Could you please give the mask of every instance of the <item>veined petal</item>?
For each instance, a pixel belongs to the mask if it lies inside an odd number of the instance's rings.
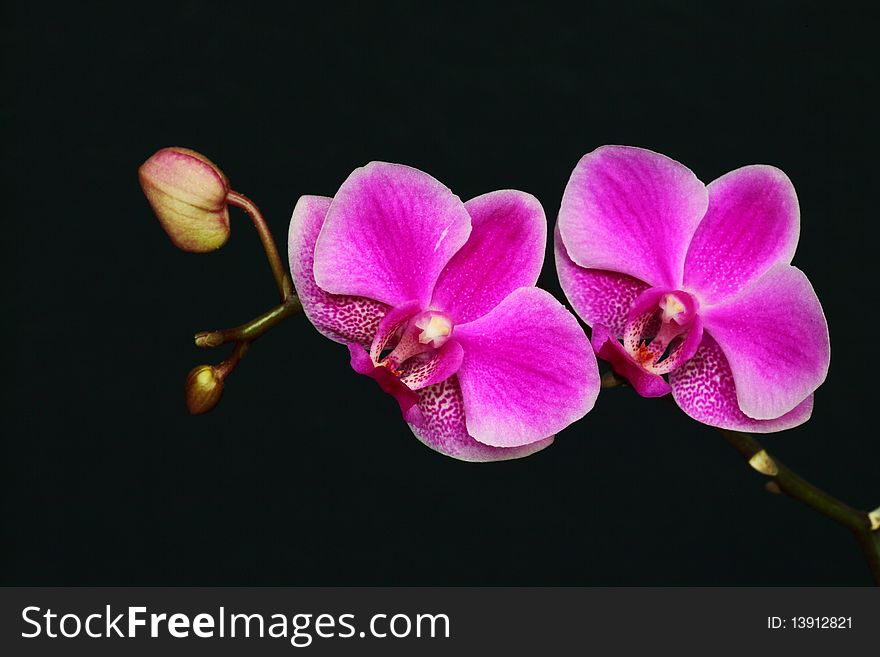
[[[410,427],[417,438],[427,446],[441,453],[460,460],[480,462],[510,460],[524,457],[534,453],[550,445],[554,439],[553,435],[518,447],[494,447],[479,442],[468,434],[465,422],[465,410],[459,383],[455,375],[444,381],[418,391],[418,407],[423,419],[420,424],[410,423]]]
[[[470,218],[461,200],[437,180],[425,173],[407,166],[378,162],[373,162],[354,171],[341,186],[331,204],[315,249],[315,280],[320,287],[330,293],[367,297],[393,306],[414,299],[426,308],[440,272],[468,238],[471,228]]]
[[[660,397],[670,393],[670,386],[660,375],[647,371],[636,362],[618,341],[608,328],[598,323],[593,329],[592,346],[598,356],[611,364],[614,372],[625,378],[640,396],[647,397]]]
[[[644,149],[621,146],[603,146],[585,155],[577,164],[566,187],[562,201],[558,223],[562,239],[571,259],[583,268],[606,270],[627,274],[655,286],[680,287],[688,245],[707,208],[708,198],[705,185],[685,166],[663,155]]]
[[[316,285],[313,272],[315,244],[332,199],[315,196],[302,196],[294,208],[288,235],[288,254],[292,279],[306,316],[319,332],[332,340],[345,344],[355,342],[365,346],[369,346],[380,322],[389,309],[387,305],[368,298],[329,294]]]
[[[516,290],[491,311],[473,322],[457,326],[454,336],[464,349],[464,357],[458,375],[465,407],[468,434],[485,444],[503,447],[524,445],[554,434],[585,415],[593,407],[599,388],[598,368],[589,342],[574,316],[548,293],[538,288],[528,287]]]
[[[726,357],[732,373],[740,409],[748,416],[757,419],[771,419],[779,417],[795,408],[825,380],[830,360],[830,345],[827,323],[819,301],[806,275],[798,269],[786,264],[778,264],[738,296],[725,300],[722,304],[705,309],[703,316],[705,330],[712,335]]]
[[[449,313],[458,324],[469,322],[491,310],[515,289],[536,284],[543,263],[547,229],[544,211],[539,201],[532,195],[513,190],[502,190],[483,195],[464,203],[472,222],[472,231],[467,241],[443,269],[433,292],[431,307]]]
[[[636,298],[650,286],[643,282],[628,275],[607,271],[583,268],[573,262],[569,256],[563,243],[557,226],[554,235],[555,256],[558,276],[562,289],[575,311],[586,324],[592,327],[598,324],[604,325],[618,338],[622,337],[629,310]]]
[[[809,395],[787,413],[774,419],[759,420],[748,417],[740,409],[733,377],[726,358],[717,343],[708,334],[704,334],[701,346],[689,361],[669,374],[673,397],[678,405],[687,415],[704,424],[726,429],[756,433],[769,433],[791,428],[806,422],[811,416],[813,405],[813,394]]]
[[[799,209],[797,197],[791,181],[781,170],[771,166],[753,165],[735,170],[708,184],[709,203],[707,212],[697,229],[688,251],[685,266],[685,286],[698,292],[705,303],[714,304],[736,294],[777,264],[790,264],[796,249],[799,233]]]

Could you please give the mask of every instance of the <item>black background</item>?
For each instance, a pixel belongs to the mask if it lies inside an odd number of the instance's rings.
[[[219,409],[196,419],[185,414],[181,384],[190,367],[224,357],[192,346],[192,332],[238,324],[275,304],[275,289],[249,220],[234,210],[232,241],[216,254],[197,256],[175,251],[152,215],[136,181],[139,163],[163,145],[191,146],[215,160],[238,189],[259,203],[282,247],[291,210],[300,194],[331,195],[352,169],[374,158],[409,164],[430,172],[464,198],[504,187],[535,193],[553,221],[569,173],[580,155],[606,142],[646,146],[684,162],[705,182],[746,163],[772,163],[790,174],[801,200],[802,232],[795,264],[807,272],[824,305],[833,338],[832,367],[809,424],[765,440],[781,460],[856,507],[880,505],[880,442],[862,426],[876,413],[869,386],[876,357],[874,204],[874,45],[867,8],[837,3],[609,3],[597,8],[517,2],[452,8],[443,3],[236,3],[186,1],[164,6],[151,3],[3,4],[3,365],[3,584],[542,584],[547,585],[870,584],[869,572],[848,532],[788,499],[764,492],[762,480],[711,430],[688,419],[670,404],[618,389],[602,393],[594,411],[559,435],[554,447],[522,461],[484,465],[460,463],[427,449],[411,435],[390,397],[350,370],[345,348],[325,340],[300,316],[261,338],[231,378]],[[562,298],[550,258],[539,283]]]

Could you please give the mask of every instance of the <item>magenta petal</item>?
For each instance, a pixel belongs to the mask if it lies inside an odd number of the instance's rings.
[[[617,340],[607,327],[598,324],[593,327],[592,346],[598,356],[610,364],[615,373],[626,379],[639,395],[646,397],[660,397],[669,393],[671,389],[668,383],[660,375],[647,371],[638,364]]]
[[[464,358],[458,372],[464,403],[468,433],[481,442],[500,447],[510,447],[527,444],[556,433],[584,415],[592,408],[599,390],[598,368],[589,343],[576,319],[550,294],[540,289],[526,287],[516,290],[491,311],[473,322],[457,326],[454,335],[464,349]]]
[[[565,189],[558,221],[561,236],[570,258],[581,267],[624,273],[655,286],[680,287],[688,245],[707,208],[708,198],[705,185],[685,166],[663,155],[644,149],[620,146],[603,146],[584,156],[577,164]]]
[[[776,419],[798,405],[824,381],[829,367],[830,347],[827,323],[819,301],[806,275],[798,269],[785,263],[773,268],[738,296],[703,311],[704,329],[712,335],[727,358],[734,380],[740,409],[748,416],[757,419]]]
[[[555,440],[552,436],[518,447],[494,447],[479,442],[468,434],[465,421],[465,410],[459,383],[456,375],[442,382],[418,391],[418,405],[423,421],[419,424],[410,423],[410,427],[417,438],[427,446],[441,453],[461,460],[478,462],[499,461],[521,458],[534,453],[550,445]]]
[[[584,322],[590,326],[601,324],[607,327],[618,337],[622,337],[629,309],[636,298],[649,287],[646,283],[627,275],[614,272],[583,268],[574,263],[569,257],[561,238],[557,227],[554,241],[557,272],[562,289],[574,309]]]
[[[472,222],[472,231],[466,243],[452,258],[441,273],[433,293],[431,307],[449,313],[458,324],[469,322],[485,314],[518,287],[535,285],[543,263],[547,229],[543,208],[536,198],[523,192],[512,190],[502,190],[483,195],[464,203]]]
[[[389,307],[374,300],[357,297],[329,294],[318,287],[314,280],[313,269],[315,244],[332,199],[315,196],[303,196],[298,201],[293,212],[288,235],[288,253],[292,279],[306,316],[319,332],[334,341],[344,343],[354,342],[366,346],[370,344],[382,318]]]
[[[685,267],[685,285],[699,293],[704,302],[712,304],[737,293],[778,263],[789,264],[796,250],[799,231],[799,209],[797,197],[791,181],[781,170],[771,166],[753,165],[734,170],[708,185],[709,205],[705,216],[697,229],[687,255]]]
[[[421,306],[418,301],[409,301],[401,304],[389,310],[378,325],[370,347],[370,357],[374,362],[378,362],[382,353],[390,341],[398,335],[398,330],[402,328],[410,318],[419,312]]]
[[[349,344],[350,358],[351,367],[357,372],[373,378],[384,392],[393,396],[398,403],[405,420],[410,424],[421,425],[425,422],[418,405],[419,395],[409,388],[385,367],[376,367],[366,351],[358,345]]]
[[[748,417],[740,410],[733,377],[726,358],[717,343],[708,335],[704,335],[703,342],[695,355],[681,367],[671,372],[669,376],[673,397],[681,409],[692,418],[705,424],[726,429],[758,433],[765,433],[779,431],[800,425],[809,419],[813,408],[813,394],[809,395],[791,410],[778,418],[759,420]]]
[[[439,274],[467,239],[471,229],[470,218],[461,200],[434,178],[414,168],[379,162],[373,162],[354,171],[342,185],[332,201],[315,249],[315,280],[321,288],[331,293],[366,297],[394,305],[414,299],[426,308]]]
[[[436,384],[443,381],[456,373],[460,367],[463,357],[463,349],[456,341],[450,340],[439,349],[410,359],[404,365],[400,380],[411,389],[416,390]]]

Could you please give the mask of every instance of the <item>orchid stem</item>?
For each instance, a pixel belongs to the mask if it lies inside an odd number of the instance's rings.
[[[760,455],[762,464],[770,464],[770,470],[765,466],[757,469],[773,481],[780,491],[797,500],[821,514],[844,526],[852,532],[862,549],[876,583],[880,586],[880,530],[872,529],[872,524],[867,512],[853,508],[807,481],[792,471],[775,457],[769,455],[761,444],[751,434],[723,429],[717,429],[723,438],[741,454],[751,464],[756,455]]]
[[[235,191],[230,191],[227,196],[228,203],[245,211],[251,218],[260,238],[279,292],[282,303],[295,294],[293,284],[286,272],[268,225],[257,207],[248,197]]]
[[[776,492],[782,492],[850,530],[861,547],[875,582],[880,586],[880,521],[873,519],[868,513],[854,508],[841,501],[799,476],[765,450],[761,443],[751,434],[731,430],[717,429],[724,439],[742,455],[752,468],[768,477]],[[601,376],[601,389],[625,386],[627,381],[610,370]]]
[[[268,225],[257,207],[249,198],[235,191],[229,191],[226,199],[229,204],[241,208],[250,216],[260,238],[280,295],[280,304],[263,313],[250,321],[234,328],[199,332],[194,336],[196,347],[214,347],[231,342],[236,343],[228,357],[214,368],[215,374],[221,382],[232,372],[249,348],[251,343],[281,322],[302,310],[302,305],[296,294],[292,281],[285,268]],[[213,407],[217,400],[204,410],[190,411],[200,413]]]
[[[246,353],[249,347],[249,342],[245,341],[241,341],[236,343],[228,358],[214,367],[217,378],[221,380],[225,379],[237,365],[241,359]]]
[[[253,341],[287,318],[301,311],[302,306],[297,296],[291,295],[287,300],[246,323],[233,328],[210,331],[203,331],[195,334],[194,339],[197,347],[215,347],[233,341]]]

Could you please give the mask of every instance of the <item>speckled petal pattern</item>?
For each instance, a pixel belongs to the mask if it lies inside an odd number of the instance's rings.
[[[671,389],[668,383],[659,375],[648,371],[638,364],[620,343],[607,327],[597,324],[593,329],[592,342],[593,348],[598,356],[611,364],[614,372],[627,379],[639,395],[646,397],[660,397],[669,393]]]
[[[416,301],[407,301],[389,310],[382,319],[377,328],[370,347],[370,357],[374,362],[378,362],[382,352],[408,320],[420,311],[420,304]]]
[[[463,351],[460,345],[455,340],[450,340],[439,349],[424,355],[413,358],[406,362],[401,375],[401,381],[411,389],[416,390],[430,386],[443,381],[457,372],[462,361]]]
[[[313,275],[314,251],[316,241],[332,199],[315,196],[302,196],[296,204],[290,224],[288,238],[288,254],[292,279],[306,316],[319,332],[333,341],[345,344],[353,342],[368,347],[371,343],[381,320],[389,309],[387,305],[370,299],[349,296],[328,294],[317,286]]]
[[[522,446],[506,448],[490,446],[479,442],[469,435],[466,428],[465,413],[459,382],[455,375],[444,381],[418,391],[418,405],[423,421],[421,425],[410,423],[410,427],[417,438],[427,446],[443,454],[465,461],[484,462],[509,460],[525,457],[543,449],[553,442],[554,437],[550,436]]]
[[[670,373],[669,378],[674,400],[685,413],[701,423],[726,429],[758,433],[776,432],[798,426],[810,418],[813,406],[813,394],[809,395],[792,410],[776,419],[758,420],[748,417],[740,410],[732,373],[724,354],[711,336],[704,334],[702,343],[696,354],[684,365]]]
[[[592,327],[598,324],[604,325],[618,338],[622,337],[629,309],[636,298],[650,286],[643,282],[628,275],[602,270],[583,268],[573,262],[568,255],[557,228],[555,232],[554,246],[557,271],[563,292],[577,313],[586,324]]]

